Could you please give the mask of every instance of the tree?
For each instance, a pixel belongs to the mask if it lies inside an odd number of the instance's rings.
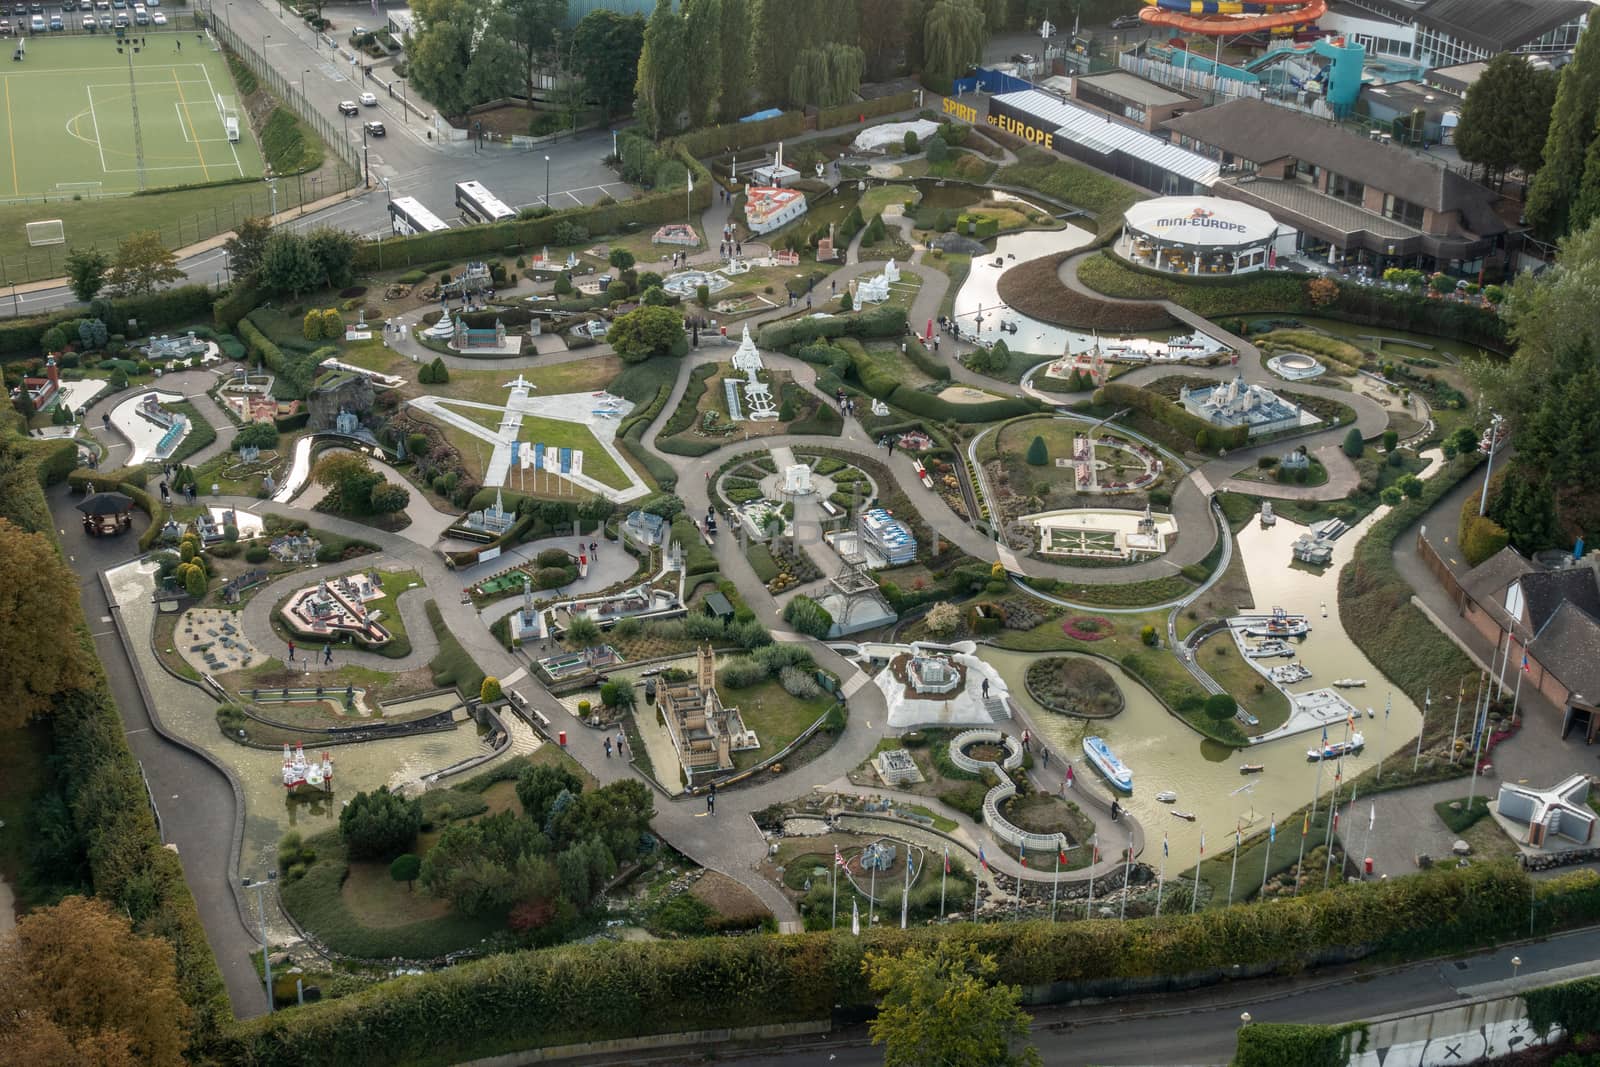
[[[324,339],[333,340],[342,340],[345,330],[344,323],[341,315],[337,308],[330,308],[322,309],[321,316],[321,334]]]
[[[104,322],[98,318],[79,320],[77,330],[80,346],[87,351],[103,349],[106,345],[109,338],[109,334]]]
[[[403,853],[390,864],[390,874],[393,881],[406,883],[409,889],[414,891],[414,883],[421,872],[421,859],[413,853]]]
[[[1469,454],[1477,450],[1480,444],[1479,435],[1471,426],[1465,426],[1457,429],[1450,438],[1459,454]]]
[[[1572,218],[1574,204],[1586,176],[1586,163],[1600,110],[1600,35],[1584,33],[1579,37],[1571,62],[1562,68],[1542,154],[1544,161],[1529,188],[1524,212],[1535,230],[1548,238],[1556,238],[1583,227]]]
[[[14,931],[0,945],[0,1057],[11,1063],[176,1067],[183,1065],[191,1013],[179,993],[175,953],[171,943],[160,937],[135,935],[127,918],[106,901],[70,895],[55,906],[38,909],[19,920]]]
[[[410,491],[403,485],[383,480],[370,489],[368,499],[370,509],[373,514],[382,515],[392,514],[405,510],[409,503]]]
[[[664,356],[679,351],[686,340],[681,315],[672,308],[643,306],[618,317],[606,338],[623,362],[634,363],[641,362],[654,356]]]
[[[939,637],[944,638],[955,632],[961,621],[960,609],[951,603],[942,601],[932,606],[925,617],[925,622],[929,631]]]
[[[923,29],[923,71],[926,78],[937,87],[947,86],[956,76],[964,72],[981,58],[982,50],[988,36],[984,12],[967,0],[938,0],[928,12]]]
[[[623,16],[609,10],[597,9],[586,15],[576,27],[573,40],[573,60],[575,68],[587,85],[591,96],[600,106],[607,120],[631,109],[640,57],[643,47],[645,20],[641,15]]]
[[[751,76],[752,4],[738,0],[721,0],[720,13],[719,44],[720,48],[719,69],[720,90],[718,96],[719,116],[723,122],[731,122],[744,115],[751,102]]]
[[[1211,718],[1219,722],[1225,721],[1233,717],[1237,710],[1237,704],[1234,697],[1227,693],[1216,693],[1208,696],[1204,703],[1204,712]]]
[[[328,453],[318,461],[313,472],[313,479],[326,491],[329,505],[337,510],[353,514],[364,514],[371,508],[373,491],[384,483],[383,475],[372,468],[366,458],[358,453],[340,450]]]
[[[909,0],[859,0],[861,5],[859,40],[865,61],[864,77],[873,82],[884,81],[892,76],[907,47],[909,31],[907,8]]]
[[[175,256],[162,245],[159,232],[151,230],[133,233],[119,241],[117,253],[106,276],[106,280],[114,294],[120,296],[147,295],[160,287],[183,277],[183,271],[178,268]]]
[[[305,238],[309,254],[316,265],[320,276],[319,284],[337,289],[348,286],[353,278],[353,267],[358,248],[356,235],[348,231],[327,226],[322,226],[311,231]]]
[[[903,142],[903,149],[906,155],[916,154],[920,148],[919,138],[914,130],[907,130],[904,135]]]
[[[516,49],[521,59],[520,68],[523,74],[523,94],[525,99],[532,99],[534,94],[534,78],[541,56],[550,51],[555,43],[555,32],[566,22],[568,6],[567,0],[500,0],[509,41]]]
[[[72,621],[78,617],[75,577],[46,535],[29,532],[0,517],[0,615],[7,623],[0,627],[0,655],[8,668],[0,674],[0,724],[16,727],[51,710],[58,695],[88,683],[88,659]],[[0,484],[8,487],[11,480],[7,477]]]
[[[516,783],[516,793],[524,814],[540,827],[544,826],[557,796],[564,792],[576,796],[583,791],[583,782],[563,765],[538,764],[528,767],[521,774]]]
[[[798,632],[806,636],[821,639],[827,637],[834,624],[834,620],[830,613],[819,603],[813,599],[804,595],[796,595],[786,606],[783,613],[783,619]]]
[[[1382,447],[1385,452],[1393,452],[1397,446],[1399,434],[1396,430],[1391,429],[1385,431],[1382,436]]]
[[[621,710],[631,709],[635,702],[635,690],[630,682],[613,680],[603,683],[600,689],[600,696],[602,701],[606,706]]]
[[[1050,458],[1046,444],[1042,436],[1035,436],[1028,449],[1025,459],[1029,465],[1042,467],[1048,465]]]
[[[302,325],[302,335],[306,340],[315,341],[320,339],[322,335],[322,313],[320,309],[311,309],[304,314]]]
[[[608,255],[608,264],[620,272],[630,270],[635,266],[636,260],[633,254],[624,248],[613,248]]]
[[[384,786],[372,792],[358,792],[340,812],[339,831],[352,859],[381,859],[396,855],[408,849],[414,841],[422,823],[422,811],[420,798],[408,799],[390,791]]]
[[[691,128],[712,125],[718,113],[721,83],[723,0],[683,0],[685,56],[693,56],[692,61],[683,64],[687,69],[687,99]]]
[[[1337,283],[1330,279],[1320,277],[1309,280],[1306,284],[1307,297],[1313,306],[1318,308],[1330,306],[1337,301],[1340,291]]]
[[[264,216],[252,216],[242,221],[235,232],[222,246],[228,257],[229,271],[235,279],[244,279],[254,274],[259,267],[265,252],[266,245],[272,234],[270,219]]]
[[[1417,499],[1421,497],[1424,486],[1422,481],[1413,474],[1406,474],[1397,480],[1395,484],[1406,498]]]
[[[600,632],[598,625],[587,616],[574,617],[568,625],[565,635],[565,640],[570,648],[583,648],[592,646],[599,640]]]
[[[1403,495],[1400,489],[1396,486],[1391,485],[1383,489],[1379,495],[1380,503],[1387,506],[1393,507],[1399,505],[1403,499]]]
[[[1467,92],[1454,140],[1461,158],[1485,167],[1485,181],[1496,175],[1503,183],[1504,173],[1514,166],[1521,166],[1530,174],[1538,170],[1550,120],[1556,75],[1535,70],[1526,56],[1508,52],[1495,56]]]
[[[674,9],[673,0],[658,0],[644,32],[643,47],[638,61],[636,93],[637,103],[636,115],[651,138],[655,140],[678,129],[680,115],[687,101],[688,79],[686,56],[685,21]]]
[[[412,7],[418,25],[407,50],[412,78],[418,90],[446,114],[460,115],[476,104],[514,93],[524,82],[522,59],[512,39],[511,19],[489,0],[421,0]]]
[[[925,151],[929,163],[941,163],[947,161],[951,155],[950,146],[940,137],[936,135],[927,140]]]
[[[486,676],[480,686],[479,700],[483,704],[493,704],[502,699],[503,693],[499,679],[493,676]]]
[[[86,303],[94,299],[105,285],[110,262],[103,252],[95,248],[73,248],[66,259],[65,265],[70,287],[78,300]]]
[[[1342,448],[1346,456],[1352,459],[1360,458],[1364,451],[1364,442],[1358,428],[1352,427],[1347,433],[1343,441]]]
[[[942,940],[929,951],[915,946],[898,955],[871,951],[861,964],[871,989],[880,999],[878,1013],[868,1026],[873,1044],[884,1046],[884,1067],[922,1067],[932,1061],[928,1050],[938,1050],[937,1062],[943,1067],[1033,1067],[1042,1061],[1031,1046],[1014,1052],[1012,1043],[1026,1038],[1031,1017],[1020,1009],[1021,987],[993,983],[998,966],[992,956],[981,953],[972,945]]]
[[[257,273],[258,281],[270,292],[287,294],[294,298],[317,287],[321,281],[321,271],[304,237],[290,231],[278,231],[268,239]]]

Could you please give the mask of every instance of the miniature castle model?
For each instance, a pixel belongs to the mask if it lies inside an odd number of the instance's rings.
[[[747,323],[743,329],[742,339],[738,349],[732,358],[732,365],[735,370],[753,377],[763,369],[762,357],[753,340]]]
[[[44,369],[44,377],[25,377],[20,385],[12,391],[12,398],[20,400],[25,396],[31,403],[35,411],[45,411],[54,400],[60,388],[59,366],[53,354],[47,357]]]
[[[333,785],[333,766],[330,752],[324,751],[317,760],[308,760],[303,749],[303,744],[295,744],[292,750],[290,744],[284,743],[283,748],[282,783],[287,790],[293,791],[302,786],[331,793]]]
[[[462,524],[472,530],[499,536],[509,529],[516,519],[515,513],[507,513],[503,506],[503,498],[501,490],[497,487],[495,501],[491,506],[480,511],[471,512],[462,520]]]
[[[808,205],[804,192],[783,188],[777,184],[750,185],[746,191],[745,211],[747,224],[754,234],[768,234],[808,212]],[[763,171],[759,168],[755,173],[759,181]],[[780,146],[778,168],[782,167]]]
[[[1246,427],[1250,437],[1316,423],[1322,421],[1261,385],[1247,383],[1241,374],[1229,382],[1217,385],[1192,388],[1185,386],[1180,391],[1179,400],[1188,412],[1214,425],[1225,428]]]
[[[946,694],[952,692],[962,684],[961,670],[946,655],[924,653],[912,656],[906,664],[907,685],[917,694]]]
[[[746,729],[737,708],[725,708],[715,686],[715,652],[707,645],[697,650],[697,669],[694,681],[667,684],[660,691],[660,709],[684,772],[692,785],[697,774],[704,775],[733,770],[733,752],[760,747],[754,732]]]

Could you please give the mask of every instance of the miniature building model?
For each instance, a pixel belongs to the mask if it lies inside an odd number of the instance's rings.
[[[47,357],[44,369],[45,377],[25,377],[21,385],[12,391],[13,399],[21,399],[25,396],[31,403],[35,411],[45,411],[55,398],[60,388],[59,367],[53,354]]]
[[[808,206],[804,192],[771,186],[752,186],[747,189],[745,207],[747,224],[753,233],[764,234],[769,233],[807,213]]]
[[[892,517],[886,509],[875,508],[863,513],[860,522],[860,532],[863,541],[885,559],[889,566],[896,566],[914,561],[917,549],[916,540],[909,527]]]
[[[947,694],[958,688],[962,682],[961,672],[946,655],[929,654],[912,656],[906,664],[907,685],[917,694]]]
[[[1320,420],[1262,386],[1248,383],[1240,375],[1231,381],[1215,386],[1180,389],[1179,400],[1188,412],[1214,425],[1225,428],[1246,426],[1250,437],[1316,423]]]
[[[697,651],[697,671],[694,681],[664,685],[660,692],[660,709],[681,764],[692,786],[696,776],[733,770],[733,752],[760,747],[755,734],[746,729],[737,708],[725,708],[715,687],[715,654],[708,644]]]
[[[890,750],[880,753],[874,758],[874,764],[880,778],[886,785],[893,786],[919,783],[924,779],[909,751],[903,748]]]
[[[664,541],[668,525],[665,519],[660,516],[636,510],[628,514],[622,528],[624,535],[636,544],[645,547],[653,547],[661,545]]]
[[[1546,790],[1507,783],[1502,785],[1496,804],[1499,815],[1508,820],[1527,824],[1528,831],[1523,843],[1536,848],[1549,848],[1548,835],[1558,835],[1577,845],[1586,845],[1592,842],[1597,815],[1588,805],[1590,782],[1586,775],[1577,774]]]

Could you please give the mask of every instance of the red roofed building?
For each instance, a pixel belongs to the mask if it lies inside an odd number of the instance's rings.
[[[753,233],[760,234],[770,233],[806,213],[808,207],[805,194],[801,191],[770,186],[750,186],[746,192],[745,212],[748,226]]]
[[[12,392],[13,399],[21,399],[25,394],[36,412],[45,410],[55,398],[60,388],[59,368],[54,355],[49,355],[46,360],[44,377],[25,377],[19,387]]]

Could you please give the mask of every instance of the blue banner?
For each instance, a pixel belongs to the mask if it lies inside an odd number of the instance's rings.
[[[544,447],[541,443],[534,445],[534,469],[539,470],[544,470]]]
[[[513,441],[511,444],[511,455],[510,464],[513,469],[517,468],[519,464],[520,441]]]
[[[565,474],[570,473],[572,468],[572,449],[569,447],[562,447],[559,451],[559,455],[560,473]]]

